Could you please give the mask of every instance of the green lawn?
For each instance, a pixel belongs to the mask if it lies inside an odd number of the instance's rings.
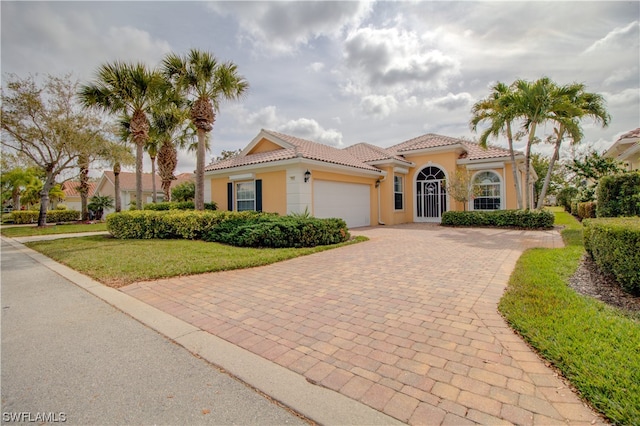
[[[635,317],[610,307],[599,301],[578,294],[568,286],[568,281],[577,268],[584,253],[581,225],[571,215],[556,209],[556,225],[564,225],[563,236],[567,247],[560,249],[532,249],[522,255],[510,280],[508,288],[499,305],[499,309],[514,329],[567,377],[587,401],[616,424],[640,424],[640,321]]]
[[[0,233],[4,236],[13,238],[16,237],[35,236],[56,234],[89,232],[106,231],[106,223],[96,223],[94,224],[74,224],[50,225],[40,228],[35,225],[23,226],[2,226],[0,229]]]
[[[358,242],[365,241],[366,237],[358,237],[346,243],[309,248],[264,249],[242,248],[200,241],[182,240],[121,240],[106,236],[88,236],[82,237],[28,243],[26,245],[61,263],[66,265],[111,287],[120,287],[138,281],[227,270],[247,268],[269,264]]]

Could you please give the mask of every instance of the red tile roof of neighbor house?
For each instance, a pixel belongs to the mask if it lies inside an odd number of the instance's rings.
[[[634,138],[640,138],[640,128],[637,128],[624,134],[620,136],[618,140]]]
[[[67,181],[62,184],[62,189],[66,197],[78,197],[81,195],[78,191],[79,185],[80,187],[80,182],[74,181]],[[88,184],[89,188],[88,195],[90,197],[94,195],[95,190],[97,186],[97,182],[89,182]]]
[[[341,149],[280,133],[262,129],[263,132],[292,146],[280,149],[241,156],[236,156],[211,164],[204,169],[208,171],[220,170],[290,159],[298,157],[373,171],[380,171],[379,169],[367,163],[388,160],[395,160],[410,163],[403,155],[413,151],[425,149],[458,145],[466,152],[459,158],[466,158],[470,160],[477,160],[509,157],[509,150],[496,147],[481,148],[478,144],[466,140],[433,134],[428,134],[417,137],[388,148],[384,148],[365,143],[360,143]]]
[[[120,182],[120,189],[127,191],[136,191],[136,173],[130,172],[122,172],[119,174]],[[152,191],[153,189],[152,173],[142,173],[142,187],[143,191]],[[176,175],[176,180],[173,180],[171,186],[174,187],[182,183],[193,180],[193,174],[187,173]],[[116,179],[113,171],[107,170],[102,173],[112,182]],[[159,175],[155,175],[156,191],[161,191],[161,187],[162,181]]]

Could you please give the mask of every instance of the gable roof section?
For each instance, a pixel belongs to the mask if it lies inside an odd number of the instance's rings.
[[[412,165],[412,163],[401,156],[395,154],[387,149],[366,143],[359,143],[348,147],[344,149],[362,161],[370,164],[377,163],[394,161],[404,163],[407,165]]]
[[[460,155],[460,159],[474,160],[497,159],[509,157],[509,150],[502,148],[493,146],[489,146],[485,149],[481,147],[476,143],[460,139],[430,133],[406,141],[391,147],[388,150],[399,155],[407,154],[413,151],[425,150],[437,148],[460,148],[465,151]],[[515,151],[516,155],[522,155],[522,153]]]
[[[235,167],[252,165],[296,158],[301,158],[372,171],[380,172],[380,170],[364,162],[345,149],[338,149],[327,145],[280,133],[263,129],[256,139],[240,155],[206,166],[205,171],[221,170]],[[252,154],[248,154],[263,137],[283,148]]]
[[[79,186],[80,186],[80,182],[76,181],[67,181],[62,184],[62,189],[66,197],[80,197],[80,194],[78,190]],[[89,189],[88,194],[89,197],[93,196],[95,192],[97,186],[97,182],[88,182]]]
[[[640,145],[640,128],[637,128],[624,134],[619,137],[610,148],[605,151],[604,156],[607,157],[620,159],[624,161],[638,150],[638,146]]]
[[[136,191],[136,174],[132,172],[122,172],[119,174],[120,180],[120,187],[121,191]],[[149,192],[153,191],[153,177],[151,173],[142,173],[142,191]],[[171,187],[173,187],[179,184],[189,181],[193,181],[193,173],[183,173],[176,176],[176,180],[172,181]],[[115,181],[115,176],[113,171],[109,170],[105,170],[103,173],[103,177],[108,179],[113,184]],[[160,176],[156,175],[155,174],[156,192],[161,193],[162,191],[161,184],[162,186],[162,180]]]

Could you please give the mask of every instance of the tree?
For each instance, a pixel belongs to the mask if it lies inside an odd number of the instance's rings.
[[[191,101],[190,115],[191,121],[197,130],[198,146],[196,157],[196,181],[195,206],[196,210],[204,210],[204,173],[206,149],[206,141],[215,121],[215,115],[219,110],[221,99],[232,100],[241,98],[246,92],[249,86],[245,79],[238,74],[236,65],[230,62],[221,64],[210,52],[202,52],[196,49],[191,49],[187,55],[183,57],[173,53],[167,55],[163,61],[163,73],[174,85],[176,89]]]
[[[579,122],[583,117],[588,117],[599,123],[604,127],[608,126],[611,118],[606,109],[604,99],[601,95],[592,93],[585,92],[586,85],[575,83],[565,87],[564,93],[558,93],[557,96],[567,96],[569,101],[576,108],[569,108],[555,112],[556,114],[554,120],[559,126],[554,128],[555,142],[554,153],[549,162],[549,166],[546,172],[546,176],[540,192],[537,205],[538,209],[542,208],[552,177],[555,163],[559,158],[559,152],[561,144],[566,134],[569,134],[573,144],[577,144],[581,141],[582,133]]]
[[[127,142],[127,137],[121,124],[118,124],[113,132],[119,134],[119,139],[110,141],[107,145],[103,158],[112,168],[114,173],[115,207],[116,212],[121,212],[120,179],[121,167],[135,164],[135,158],[131,152],[129,144]]]
[[[243,149],[239,149],[237,150],[222,150],[220,155],[214,158],[213,162],[216,162],[235,157],[241,153]]]
[[[114,201],[112,197],[108,196],[95,195],[91,199],[89,206],[90,210],[95,213],[95,220],[102,220],[103,215],[105,209],[114,207]]]
[[[445,182],[447,193],[449,193],[454,200],[463,203],[463,209],[466,211],[467,202],[472,199],[477,193],[477,187],[473,185],[470,172],[458,167],[452,177]]]
[[[100,122],[96,116],[83,112],[75,102],[78,83],[72,80],[70,75],[59,77],[48,75],[41,87],[37,84],[34,77],[20,78],[10,73],[8,82],[2,92],[2,127],[3,137],[0,143],[5,147],[26,157],[43,173],[44,179],[40,197],[40,212],[37,226],[46,226],[46,216],[50,201],[49,192],[55,184],[56,178],[64,171],[76,167],[77,160],[84,146],[96,143],[96,139],[102,139]]]
[[[489,127],[480,135],[479,145],[486,149],[489,136],[497,137],[503,132],[507,138],[513,175],[513,179],[516,193],[518,210],[522,208],[522,199],[521,186],[515,158],[515,154],[513,146],[513,137],[512,126],[517,114],[516,114],[514,102],[514,94],[511,87],[503,83],[499,82],[492,87],[492,93],[486,98],[476,103],[472,108],[472,112],[473,116],[470,123],[472,130],[477,132],[478,124],[485,122],[489,122]]]
[[[193,200],[195,196],[195,182],[185,182],[176,186],[172,191],[172,199],[176,201],[180,201],[184,202]]]
[[[150,70],[142,63],[130,64],[118,62],[104,64],[99,68],[94,82],[83,86],[79,93],[81,100],[85,107],[98,109],[113,114],[118,114],[130,118],[129,129],[133,141],[136,147],[136,209],[142,209],[142,173],[143,151],[149,137],[149,115],[156,104],[163,102],[163,96],[168,87],[167,81],[157,72]]]
[[[6,199],[11,199],[13,210],[20,210],[20,197],[27,186],[36,176],[35,170],[31,168],[24,169],[19,167],[8,170],[3,167],[0,177],[0,181],[2,189],[2,198],[3,204]]]

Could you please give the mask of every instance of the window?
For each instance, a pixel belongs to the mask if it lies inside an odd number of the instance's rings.
[[[249,182],[242,182],[236,183],[236,210],[238,211],[255,210],[255,186],[253,181]]]
[[[501,181],[499,175],[492,171],[484,171],[477,174],[474,178],[473,183],[475,187],[475,197],[473,201],[473,210],[497,210],[501,208]]]
[[[404,189],[403,176],[394,175],[394,206],[395,210],[402,210],[404,207],[403,203],[404,193]]]

